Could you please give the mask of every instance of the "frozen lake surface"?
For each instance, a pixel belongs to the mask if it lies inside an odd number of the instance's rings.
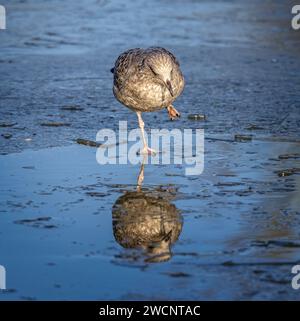
[[[282,299],[299,300],[300,292],[291,288],[291,267],[300,261],[300,95],[300,36],[290,27],[292,1],[184,1],[111,1],[107,0],[57,1],[10,0],[1,2],[7,8],[7,29],[0,31],[0,264],[5,266],[7,274],[7,291],[0,291],[0,300],[79,299],[179,299],[204,300],[227,299]],[[174,105],[182,114],[181,120],[170,122],[166,111],[144,115],[146,130],[153,128],[205,129],[205,171],[199,176],[185,176],[184,166],[145,164],[145,178],[141,194],[135,192],[140,165],[99,165],[96,161],[96,148],[78,145],[75,140],[79,138],[94,140],[99,129],[106,128],[117,129],[119,120],[128,120],[129,129],[137,127],[136,115],[118,103],[113,97],[111,68],[118,54],[131,47],[165,46],[179,58],[186,81],[186,88]],[[173,232],[167,261],[156,263],[149,261],[150,248],[125,248],[122,237],[116,237],[118,230],[139,222],[141,216],[155,227],[160,221],[165,230],[172,226]],[[114,210],[118,205],[121,211],[125,197],[130,197],[130,204],[148,204],[139,215],[123,221]],[[206,114],[206,121],[193,121],[187,117],[191,114]],[[252,135],[252,140],[238,142],[233,139],[236,134]],[[164,210],[162,217],[148,215],[159,208]],[[57,121],[65,126],[55,127],[42,125]],[[289,169],[288,176],[279,176],[280,171]]]

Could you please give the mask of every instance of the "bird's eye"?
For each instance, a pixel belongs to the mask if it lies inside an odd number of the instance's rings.
[[[154,75],[157,76],[158,75],[154,70],[154,69],[149,62],[148,66]]]

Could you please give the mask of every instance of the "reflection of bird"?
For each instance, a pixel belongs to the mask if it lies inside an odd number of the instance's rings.
[[[144,146],[142,153],[147,154],[155,151],[148,147],[144,133],[144,123],[141,116],[141,112],[152,112],[163,108],[167,108],[169,115],[172,120],[181,115],[176,110],[172,105],[173,101],[181,94],[184,86],[184,79],[177,60],[174,55],[165,49],[160,47],[151,47],[147,49],[142,49],[138,48],[129,50],[121,54],[117,59],[114,66],[111,70],[114,74],[114,82],[113,91],[116,98],[123,104],[137,113],[139,124],[142,134]]]
[[[112,210],[113,220],[113,230],[116,241],[125,248],[141,248],[145,250],[148,257],[147,262],[162,262],[170,259],[171,255],[170,247],[178,238],[181,232],[182,226],[182,217],[176,207],[167,200],[167,198],[162,198],[158,193],[150,192],[126,192],[126,194],[120,197],[115,203]]]

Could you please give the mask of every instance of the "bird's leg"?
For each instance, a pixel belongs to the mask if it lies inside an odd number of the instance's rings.
[[[173,120],[177,118],[178,117],[180,117],[180,113],[171,105],[170,105],[168,106],[167,107],[168,113],[171,121],[172,120]]]
[[[144,155],[142,164],[140,170],[138,177],[137,184],[137,190],[138,192],[141,191],[142,184],[144,180],[144,166],[145,168],[146,155]]]
[[[148,147],[145,137],[144,130],[144,123],[141,116],[141,112],[137,112],[138,121],[139,123],[139,128],[140,126],[143,141],[144,147],[141,151],[140,153],[143,154],[156,154],[156,151]]]

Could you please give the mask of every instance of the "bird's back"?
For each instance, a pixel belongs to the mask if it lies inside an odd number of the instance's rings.
[[[151,47],[147,49],[136,48],[128,50],[121,54],[117,59],[113,68],[114,78],[114,86],[113,91],[116,98],[126,106],[134,110],[145,111],[153,111],[167,106],[173,102],[182,92],[184,85],[184,79],[177,60],[174,55],[165,49],[160,47]],[[166,64],[170,64],[170,68],[175,71],[172,74],[172,84],[174,88],[174,92],[172,96],[162,83],[157,77],[153,69],[149,65],[150,62],[159,68],[160,66],[164,67]]]
[[[142,62],[144,51],[143,49],[139,48],[135,48],[126,51],[120,55],[117,59],[115,63],[114,70],[114,86],[119,87],[117,88],[121,89],[129,78],[137,72]]]

